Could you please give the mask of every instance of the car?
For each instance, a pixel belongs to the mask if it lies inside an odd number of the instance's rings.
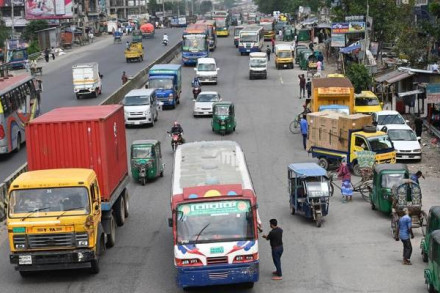
[[[393,111],[390,110],[386,111],[380,111],[372,113],[373,121],[373,123],[376,127],[378,131],[382,130],[383,126],[387,126],[393,124],[402,125],[406,125],[407,121],[396,111]]]
[[[160,106],[156,96],[156,89],[135,89],[126,94],[122,102],[124,109],[125,125],[136,125],[149,124],[153,127],[155,122],[158,118],[158,110]]]
[[[212,91],[202,91],[197,97],[197,99],[194,99],[194,106],[193,115],[194,117],[199,116],[211,116],[213,113],[213,103],[221,101],[221,98],[218,92]]]
[[[422,157],[422,149],[419,141],[421,137],[417,137],[415,133],[408,125],[404,124],[396,125],[398,124],[391,124],[382,128],[385,130],[393,144],[396,151],[396,160],[416,160],[421,161]]]
[[[214,58],[198,58],[196,67],[194,69],[196,72],[196,76],[198,77],[201,84],[206,83],[212,83],[217,84],[217,79],[219,68],[217,68],[216,62]]]

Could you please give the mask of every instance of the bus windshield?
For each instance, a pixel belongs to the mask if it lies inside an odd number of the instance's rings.
[[[227,200],[223,201],[204,202],[183,204],[177,207],[177,242],[180,244],[189,244],[234,241],[244,241],[254,239],[254,235],[253,212],[249,201],[243,200]]]
[[[240,41],[243,42],[257,42],[258,40],[258,36],[255,34],[242,34],[240,37]]]
[[[202,34],[198,35],[185,35],[183,40],[183,44],[182,47],[183,51],[200,51],[207,50],[206,45],[206,36]]]

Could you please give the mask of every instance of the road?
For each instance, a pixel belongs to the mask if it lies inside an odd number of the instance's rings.
[[[181,40],[182,29],[166,29],[162,30],[158,30],[155,39],[143,39],[145,54],[144,61],[140,63],[131,63],[127,64],[124,55],[125,43],[127,40],[131,41],[131,36],[123,36],[121,44],[113,44],[113,37],[107,36],[97,38],[95,43],[79,48],[76,47],[72,50],[68,50],[66,55],[62,56],[43,64],[43,76],[42,76],[44,91],[42,95],[41,109],[43,113],[55,108],[65,106],[74,106],[98,104],[111,94],[121,86],[121,74],[125,69],[127,76],[133,76],[159,57],[167,50]],[[73,92],[72,75],[72,65],[86,62],[98,62],[100,71],[103,76],[103,94],[96,98],[88,98],[77,100]],[[10,154],[0,156],[0,183],[14,171],[26,162],[26,150],[24,144],[22,150],[18,153],[14,152]],[[161,43],[163,32],[167,32],[169,36],[170,42],[168,47],[164,47]]]
[[[276,217],[284,230],[283,281],[271,281],[271,273],[274,269],[270,255],[269,243],[260,238],[260,280],[252,290],[243,290],[232,286],[199,289],[194,292],[278,292],[282,293],[299,292],[327,292],[332,293],[351,292],[426,292],[423,276],[424,264],[419,253],[421,230],[415,230],[416,237],[413,241],[413,266],[402,266],[402,244],[393,240],[389,231],[390,219],[386,216],[371,210],[370,206],[357,194],[351,203],[342,203],[339,191],[331,198],[330,211],[321,228],[316,228],[314,223],[299,216],[289,215],[286,172],[288,163],[313,161],[302,148],[301,137],[290,134],[288,126],[293,116],[300,111],[303,100],[297,100],[299,69],[276,71],[272,59],[267,80],[248,80],[248,57],[240,56],[229,38],[219,40],[219,47],[213,54],[220,68],[219,82],[218,86],[203,86],[203,90],[218,90],[224,99],[235,102],[238,124],[236,133],[222,137],[211,132],[209,118],[193,118],[190,82],[194,75],[193,68],[183,68],[183,98],[177,109],[160,112],[158,122],[152,127],[127,129],[127,148],[133,140],[153,138],[161,140],[165,163],[165,176],[143,186],[131,182],[129,189],[131,196],[131,213],[124,227],[118,228],[116,246],[108,250],[102,260],[100,275],[91,275],[84,271],[65,271],[38,273],[23,280],[8,262],[8,245],[4,226],[0,234],[0,254],[4,256],[0,266],[1,292],[28,292],[39,293],[62,292],[123,292],[156,293],[183,292],[175,286],[174,278],[172,234],[166,220],[170,215],[169,203],[173,155],[166,132],[174,120],[179,120],[185,131],[187,141],[232,139],[240,143],[245,153],[259,200],[259,209],[265,232],[269,229],[268,220]],[[440,204],[433,191],[423,197],[432,204]],[[115,74],[115,82],[119,82],[119,74]]]

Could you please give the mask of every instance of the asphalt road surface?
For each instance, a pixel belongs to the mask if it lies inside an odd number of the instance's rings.
[[[133,76],[148,65],[181,40],[182,29],[165,29],[156,31],[156,35],[154,39],[144,39],[143,41],[145,56],[143,62],[129,63],[127,65],[124,55],[125,44],[127,40],[131,41],[132,37],[123,35],[122,44],[113,44],[113,38],[107,35],[103,37],[97,38],[95,43],[82,47],[76,47],[72,50],[66,50],[67,54],[59,57],[54,61],[51,59],[49,63],[43,63],[43,76],[42,76],[44,91],[42,95],[41,109],[43,114],[52,109],[64,106],[78,106],[99,104],[101,102],[122,85],[121,81],[122,71],[126,71],[127,76]],[[85,98],[78,101],[73,91],[72,74],[72,65],[88,62],[98,62],[100,71],[103,76],[103,93],[97,98]],[[26,161],[26,149],[24,144],[22,150],[18,153],[13,152],[6,155],[0,155],[0,183]],[[164,31],[168,33],[170,42],[167,47],[163,46],[161,42]]]
[[[96,293],[121,292],[157,293],[182,292],[175,285],[175,273],[173,262],[172,234],[166,220],[170,215],[170,195],[173,158],[169,137],[165,134],[175,119],[183,125],[186,141],[215,140],[234,140],[240,143],[245,153],[258,197],[260,214],[266,234],[269,230],[268,220],[276,217],[284,230],[283,281],[271,281],[271,273],[274,269],[270,255],[269,243],[260,237],[260,280],[252,290],[246,290],[232,286],[199,289],[194,292],[278,292],[282,293],[301,292],[327,292],[332,293],[351,292],[426,292],[423,275],[424,264],[420,255],[420,230],[415,230],[416,237],[413,241],[413,266],[402,266],[402,244],[393,240],[390,231],[390,218],[375,211],[356,193],[352,203],[342,203],[339,191],[331,198],[330,211],[321,228],[316,228],[313,222],[289,212],[287,188],[287,167],[288,163],[313,161],[302,148],[301,135],[292,135],[288,129],[289,123],[302,107],[303,100],[298,99],[297,67],[293,70],[275,70],[272,58],[267,80],[248,80],[248,56],[240,56],[230,37],[219,41],[218,49],[213,53],[220,69],[218,86],[202,86],[203,90],[218,90],[224,99],[232,101],[236,104],[237,132],[223,137],[212,133],[209,118],[193,118],[190,82],[194,75],[193,69],[188,67],[183,70],[183,97],[177,109],[159,112],[159,121],[152,127],[127,128],[127,147],[136,139],[159,139],[162,143],[165,164],[165,176],[143,186],[133,182],[128,186],[131,197],[131,213],[125,225],[117,230],[116,246],[108,250],[101,262],[101,271],[97,276],[81,270],[37,273],[23,280],[9,263],[5,227],[0,233],[0,253],[3,257],[0,263],[0,291],[44,293],[57,292],[92,292]],[[107,82],[119,83],[119,71],[115,65],[113,75],[107,73]],[[72,104],[78,104],[70,93],[63,96],[65,100],[70,99]],[[63,88],[69,88],[68,78]]]

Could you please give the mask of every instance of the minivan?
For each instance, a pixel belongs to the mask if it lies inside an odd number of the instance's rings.
[[[153,127],[155,122],[158,118],[158,110],[159,106],[156,97],[156,89],[135,89],[126,94],[122,102],[124,107],[125,125],[136,125],[149,124]]]
[[[199,58],[197,62],[196,68],[193,69],[196,71],[196,75],[199,79],[200,83],[212,83],[217,84],[217,76],[219,68],[217,68],[216,62],[214,58]]]

